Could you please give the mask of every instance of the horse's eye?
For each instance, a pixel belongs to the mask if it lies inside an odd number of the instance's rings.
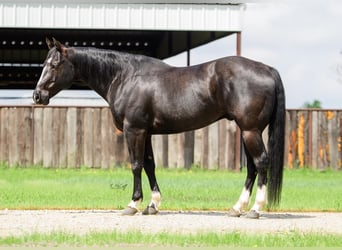
[[[53,68],[53,69],[57,67],[58,65],[58,63],[56,62],[52,62],[51,64],[51,68]]]

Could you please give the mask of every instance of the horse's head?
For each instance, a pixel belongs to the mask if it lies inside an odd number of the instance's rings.
[[[49,99],[56,95],[60,91],[70,87],[74,78],[75,73],[73,64],[71,62],[68,58],[68,49],[62,44],[53,38],[53,42],[47,38],[46,40],[49,50],[46,60],[45,60],[43,69],[39,80],[33,93],[33,99],[36,104],[42,104],[46,105],[49,104]]]

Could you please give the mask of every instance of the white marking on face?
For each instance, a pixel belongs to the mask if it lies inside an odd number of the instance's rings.
[[[39,86],[43,83],[43,79],[45,76],[47,72],[47,66],[44,66],[44,67],[41,74],[39,79],[38,82],[37,86]]]
[[[47,60],[47,64],[45,64],[45,66],[43,68],[42,72],[38,81],[37,86],[39,86],[43,84],[45,84],[44,77],[48,74],[47,65],[50,64],[51,64],[52,60],[52,58],[48,58]]]
[[[266,204],[267,194],[267,190],[266,185],[262,185],[262,186],[257,188],[257,190],[255,202],[252,208],[250,209],[253,210],[258,211],[262,210],[263,206]]]
[[[240,212],[244,210],[247,206],[249,204],[250,196],[250,192],[244,187],[242,191],[238,201],[237,202],[233,207],[234,210]]]

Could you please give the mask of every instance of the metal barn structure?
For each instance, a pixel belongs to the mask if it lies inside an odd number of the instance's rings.
[[[32,89],[40,73],[42,63],[46,55],[45,37],[54,37],[70,46],[89,46],[119,50],[147,55],[163,59],[191,49],[219,38],[237,33],[237,51],[239,55],[242,15],[245,5],[232,1],[215,0],[207,1],[172,1],[150,0],[137,1],[131,0],[101,0],[97,1],[83,0],[48,0],[44,1],[26,0],[5,0],[0,2],[0,88],[27,88]],[[83,86],[76,86],[77,89]]]

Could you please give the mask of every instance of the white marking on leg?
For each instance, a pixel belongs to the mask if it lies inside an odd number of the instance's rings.
[[[233,207],[234,210],[240,212],[240,213],[246,208],[249,203],[250,197],[250,192],[244,187],[238,201],[237,202]]]
[[[262,185],[262,186],[257,188],[257,190],[255,202],[251,210],[254,210],[258,212],[261,210],[266,203],[267,193],[266,185]]]
[[[140,206],[141,200],[142,199],[140,199],[136,201],[133,200],[128,204],[128,208],[129,207],[133,208],[138,209],[139,204]]]
[[[161,196],[160,192],[156,191],[153,191],[152,194],[151,202],[150,202],[149,206],[154,206],[154,207],[157,211],[161,203]]]

